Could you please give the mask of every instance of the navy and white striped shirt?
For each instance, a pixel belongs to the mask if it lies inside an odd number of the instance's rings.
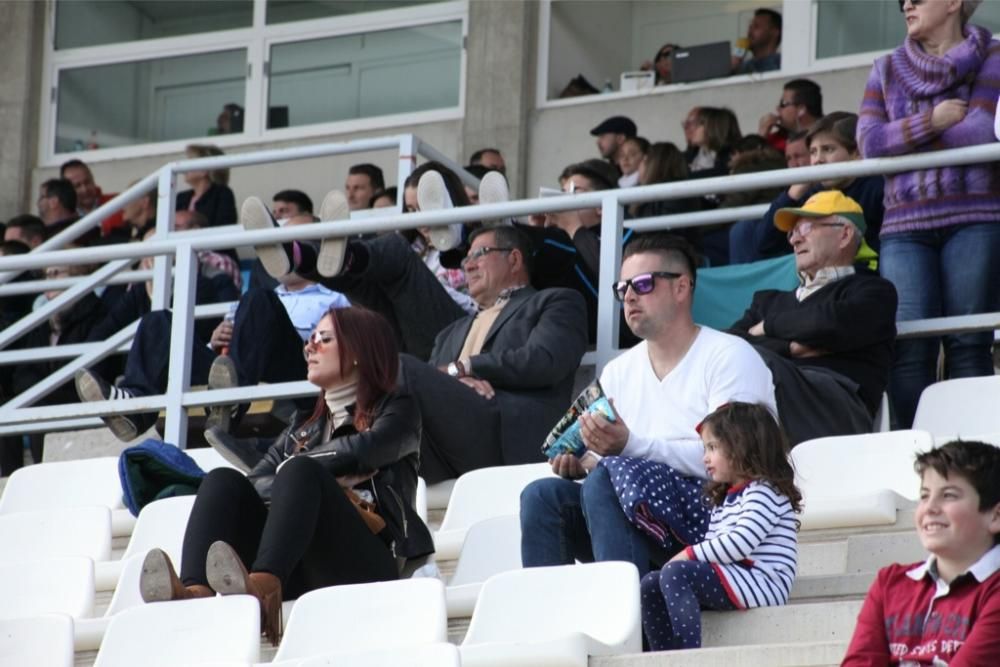
[[[710,525],[703,542],[687,547],[686,553],[691,559],[711,563],[719,576],[732,602],[739,608],[747,608],[782,605],[787,602],[796,571],[797,561],[797,542],[795,517],[790,501],[765,482],[751,481],[747,485],[730,490],[723,503],[712,511]]]

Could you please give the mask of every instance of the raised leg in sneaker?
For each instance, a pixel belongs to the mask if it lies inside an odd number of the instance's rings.
[[[480,181],[479,190],[479,205],[506,203],[510,200],[510,195],[508,185],[504,175],[497,171],[490,171],[485,174]],[[483,221],[488,223],[501,222],[496,220]]]
[[[445,185],[443,178],[439,172],[431,170],[422,175],[417,185],[417,198],[418,206],[421,212],[437,210],[445,210],[453,208],[453,203]],[[461,242],[462,224],[451,224],[451,225],[431,227],[429,234],[431,243],[437,250],[443,252],[453,249]]]
[[[91,402],[109,400],[118,400],[134,398],[131,392],[108,384],[100,376],[89,369],[80,369],[75,376],[75,385],[78,396],[82,402]],[[130,415],[109,415],[100,417],[116,437],[121,441],[128,442],[137,438],[140,433],[145,430],[140,428],[139,419]]]
[[[223,458],[243,472],[249,473],[265,455],[257,447],[258,440],[236,438],[226,431],[214,427],[205,429],[204,435],[205,439]]]
[[[346,251],[347,240],[342,237],[327,237],[322,240],[317,261],[317,271],[321,276],[330,277],[337,275],[342,270]],[[335,190],[329,192],[323,199],[319,212],[320,220],[324,222],[348,219],[350,214],[348,203],[346,198],[342,192]]]
[[[227,389],[239,386],[237,370],[234,362],[230,356],[217,356],[213,362],[209,370],[207,385],[209,389]],[[232,420],[238,408],[235,404],[222,404],[209,407],[205,425],[206,429],[217,429],[227,432],[231,430]]]
[[[266,271],[273,277],[282,277],[293,270],[293,256],[294,250],[292,244],[275,243],[255,246],[255,251]],[[258,197],[252,196],[243,201],[240,214],[240,222],[244,228],[249,231],[278,228],[278,226],[269,209]]]

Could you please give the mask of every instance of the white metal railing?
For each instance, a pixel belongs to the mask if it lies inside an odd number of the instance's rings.
[[[119,401],[29,408],[23,394],[0,407],[0,434],[24,432],[94,423],[93,416],[167,409],[165,439],[183,446],[188,407],[222,404],[256,399],[301,396],[316,390],[305,381],[191,393],[189,381],[196,251],[350,235],[388,229],[408,229],[598,207],[602,208],[601,235],[604,240],[622,238],[625,205],[818,181],[1000,160],[1000,143],[923,154],[714,178],[445,210],[403,214],[396,211],[358,221],[324,221],[311,225],[229,234],[205,233],[190,237],[168,233],[173,212],[173,176],[181,171],[239,166],[383,147],[386,142],[399,142],[401,174],[410,171],[414,154],[442,157],[411,135],[315,147],[303,147],[171,163],[141,182],[157,181],[159,192],[157,230],[164,232],[146,243],[63,250],[0,258],[0,271],[14,272],[50,265],[108,262],[103,280],[141,256],[157,256],[153,285],[160,284],[161,304],[168,302],[171,258],[177,259],[173,274],[174,312],[179,315],[173,318],[170,347],[170,374],[166,394]],[[621,255],[621,243],[603,242],[601,248],[597,347],[592,359],[599,369],[616,354],[619,320],[611,286],[616,277]],[[899,323],[900,336],[904,337],[1000,328],[1000,313]],[[629,227],[638,231],[687,227],[759,215],[762,207],[744,207],[732,210],[682,214],[630,221]],[[124,345],[124,332],[100,349],[94,349],[67,365],[76,368],[94,362]],[[112,207],[84,219],[92,224],[117,209]],[[0,333],[0,348],[11,339],[5,331]],[[404,138],[414,150],[403,153]],[[131,189],[120,198],[139,196]],[[41,396],[40,384],[30,390]],[[73,288],[86,292],[82,282]],[[213,307],[200,306],[199,314]]]

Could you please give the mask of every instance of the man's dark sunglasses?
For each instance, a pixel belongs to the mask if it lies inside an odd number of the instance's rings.
[[[910,0],[911,4],[915,7],[919,6],[919,5],[923,4],[924,0]],[[899,8],[900,12],[904,12],[904,7],[907,0],[899,0]]]
[[[636,294],[641,295],[649,294],[654,290],[656,278],[673,279],[681,277],[683,274],[673,272],[659,271],[636,275],[630,279],[616,282],[613,287],[616,298],[620,301],[624,301],[628,288],[631,287]]]

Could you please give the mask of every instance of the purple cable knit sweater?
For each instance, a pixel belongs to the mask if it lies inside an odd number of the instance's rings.
[[[858,142],[864,158],[892,156],[995,142],[993,127],[1000,86],[1000,42],[993,40],[988,30],[977,26],[964,28],[965,40],[951,49],[942,58],[929,55],[910,37],[893,52],[876,60],[866,86],[857,128]],[[884,199],[885,209],[881,235],[938,228],[970,223],[1000,222],[1000,164],[977,164],[907,172],[886,176]],[[937,103],[954,97],[968,102],[968,113],[962,121],[941,133],[931,127],[932,110]]]

